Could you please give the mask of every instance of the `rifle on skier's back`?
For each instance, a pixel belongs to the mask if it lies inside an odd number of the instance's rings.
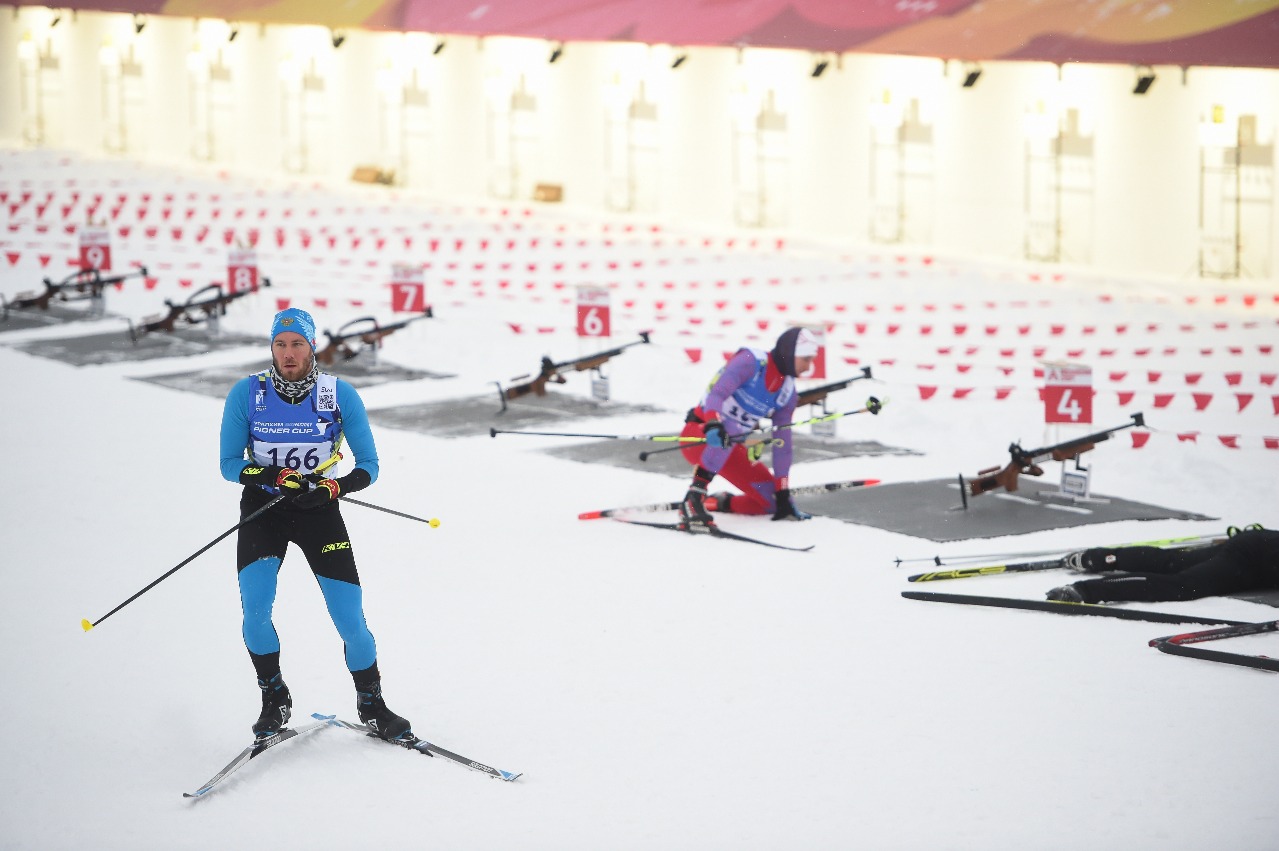
[[[428,306],[424,311],[397,322],[383,325],[373,316],[361,317],[350,321],[341,326],[336,333],[324,331],[329,343],[315,355],[319,362],[328,365],[333,363],[340,355],[343,360],[348,360],[357,356],[362,351],[348,345],[349,341],[358,340],[369,347],[380,347],[384,338],[420,319],[433,317],[433,310]],[[354,326],[371,325],[371,327],[349,330]]]
[[[800,407],[824,402],[829,394],[845,388],[854,382],[859,380],[872,378],[871,366],[861,367],[862,374],[844,380],[832,382],[827,384],[801,391],[798,395],[796,406]]]
[[[1092,450],[1096,444],[1108,440],[1117,432],[1132,427],[1145,427],[1143,414],[1139,412],[1131,415],[1132,421],[1123,425],[1049,446],[1025,451],[1017,442],[1009,446],[1010,462],[1002,468],[996,466],[979,471],[978,477],[968,482],[970,494],[974,496],[1002,487],[1009,492],[1017,491],[1019,475],[1042,476],[1044,471],[1039,465],[1042,460],[1065,461]]]
[[[531,379],[504,389],[498,384],[502,405],[502,411],[506,410],[508,400],[519,398],[530,393],[540,396],[546,395],[547,382],[566,383],[564,373],[572,371],[594,370],[598,372],[600,367],[609,360],[632,346],[650,343],[648,331],[639,332],[640,340],[611,349],[582,357],[557,363],[545,355],[542,359],[539,374]],[[527,374],[510,379],[514,381],[522,381],[530,376]]]
[[[44,292],[30,291],[20,293],[11,300],[5,300],[3,307],[3,316],[6,320],[10,309],[34,309],[47,310],[51,301],[56,297],[60,302],[69,302],[100,297],[106,287],[119,284],[132,277],[139,276],[145,277],[149,272],[144,265],[133,271],[104,277],[98,268],[80,268],[61,281],[55,282],[46,276],[43,280]]]
[[[136,326],[129,321],[129,338],[135,345],[141,337],[157,332],[173,333],[180,325],[184,328],[198,325],[226,314],[228,305],[234,301],[256,291],[248,289],[224,294],[222,285],[215,282],[195,292],[182,304],[165,299],[166,313],[153,315],[145,318]],[[270,278],[262,278],[261,287],[271,287]]]

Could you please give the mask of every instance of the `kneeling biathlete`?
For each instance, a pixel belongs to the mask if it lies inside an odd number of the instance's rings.
[[[394,739],[410,733],[410,722],[389,710],[382,696],[375,641],[364,618],[361,585],[338,497],[368,487],[377,477],[379,468],[375,445],[363,402],[350,383],[319,371],[315,359],[315,324],[309,313],[292,307],[276,314],[271,331],[272,368],[237,381],[226,399],[220,433],[221,473],[225,479],[245,485],[240,500],[241,520],[283,493],[285,499],[237,532],[237,571],[243,611],[243,638],[262,690],[262,709],[252,731],[259,739],[277,733],[291,718],[292,698],[281,672],[279,638],[272,621],[278,574],[290,542],[300,548],[319,584],[330,615],[344,643],[347,666],[355,686],[359,719],[383,738]],[[324,473],[336,460],[343,440],[355,458],[354,470],[339,478],[327,478]]]

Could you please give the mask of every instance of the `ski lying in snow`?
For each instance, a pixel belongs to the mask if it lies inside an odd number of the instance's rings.
[[[906,579],[910,582],[921,582],[965,578],[1016,572],[1025,572],[1047,570],[1068,567],[1065,556],[1053,559],[976,567],[958,568],[929,572],[913,575]]]
[[[410,733],[399,739],[391,740],[381,739],[367,726],[330,716],[325,716],[317,713],[312,716],[332,726],[363,733],[372,738],[409,749],[427,756],[438,756],[489,776],[506,781],[514,781],[522,774],[500,770],[444,749],[430,742],[418,738]]]
[[[763,540],[722,530],[717,526],[708,526],[694,525],[691,530],[681,523],[660,523],[632,520],[620,517],[612,517],[615,521],[633,525],[677,531],[686,534],[695,534],[699,535],[708,534],[712,537],[727,539],[795,552],[806,552],[812,550],[815,545],[811,545],[804,547],[795,547]]]
[[[903,591],[902,596],[908,599],[1051,612],[1056,614],[1094,616],[1162,623],[1221,624],[1236,626],[1246,623],[1212,616],[1184,615],[1113,607],[1099,604],[1079,603],[969,595],[962,595],[913,591]]]
[[[187,798],[197,798],[202,797],[245,764],[270,749],[284,742],[326,726],[334,716],[322,716],[317,714],[312,716],[320,720],[316,723],[297,728],[286,728],[271,736],[259,739],[245,749],[225,767],[195,792],[182,794]]]
[[[958,556],[948,560],[969,562],[990,559],[1003,559],[1043,557],[1050,556],[1054,558],[1038,561],[1030,561],[980,567],[956,568],[908,577],[908,581],[929,581],[933,579],[961,578],[1027,570],[1043,570],[1067,566],[1065,559],[1068,554],[1063,550],[1046,550],[1042,551]],[[1131,547],[1158,547],[1170,551],[1181,551],[1211,546],[1225,542],[1229,538],[1218,536],[1187,536],[1108,545],[1101,549],[1117,549]],[[945,566],[941,555],[937,555],[930,558],[894,559],[897,566],[911,562],[931,561],[937,567]]]
[[[1158,640],[1152,644],[1159,650],[1164,653],[1233,665],[1247,667],[1279,673],[1279,660],[1269,657],[1215,650],[1181,644],[1169,641]]]
[[[608,518],[626,514],[654,512],[666,510],[678,510],[680,501],[591,511],[580,513],[577,519],[584,520]],[[861,479],[794,487],[790,488],[792,496],[828,492],[861,487],[872,486],[879,483],[880,479]],[[706,497],[706,507],[710,510],[718,510],[714,497]]]
[[[1165,653],[1275,672],[1279,672],[1279,661],[1270,657],[1193,647],[1187,645],[1216,640],[1279,631],[1279,620],[1259,623],[1248,623],[1152,639],[1148,644]]]

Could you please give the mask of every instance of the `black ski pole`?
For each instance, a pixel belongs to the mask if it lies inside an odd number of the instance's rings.
[[[82,618],[82,628],[86,632],[92,629],[115,613],[122,609],[183,567],[224,539],[259,516],[285,498],[286,494],[280,494],[263,506],[226,531],[184,560],[98,619],[92,622]]]
[[[341,499],[346,502],[419,522],[427,523],[432,528],[438,528],[440,521],[438,518],[433,518],[427,519],[351,498],[344,495]]]

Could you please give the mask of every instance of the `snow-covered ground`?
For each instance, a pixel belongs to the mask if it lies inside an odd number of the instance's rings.
[[[873,364],[877,379],[832,396],[833,410],[859,407],[868,392],[889,400],[881,416],[844,419],[839,434],[918,450],[918,456],[843,459],[796,466],[796,485],[872,476],[889,482],[944,478],[1001,462],[1009,442],[1047,440],[1034,370],[1042,357],[1093,365],[1098,429],[1142,409],[1152,429],[1102,444],[1093,454],[1095,491],[1222,518],[1211,522],[1125,522],[945,545],[823,518],[799,525],[728,516],[724,528],[816,549],[803,555],[575,518],[583,510],[679,498],[685,483],[660,474],[559,460],[541,452],[565,440],[514,436],[449,439],[379,427],[382,478],[361,499],[443,521],[438,529],[354,506],[346,508],[389,704],[438,744],[524,776],[511,785],[332,729],[286,745],[250,765],[203,801],[182,799],[244,746],[259,700],[240,636],[233,539],[226,540],[87,634],[81,629],[235,523],[238,489],[217,475],[218,400],[132,379],[242,361],[246,373],[266,364],[266,349],[76,368],[14,350],[17,341],[127,328],[123,319],[0,333],[1,438],[11,454],[0,507],[3,529],[1,848],[223,848],[258,842],[279,848],[822,849],[1268,849],[1279,846],[1279,817],[1267,803],[1277,749],[1269,674],[1158,654],[1146,641],[1182,627],[904,601],[907,572],[894,559],[1042,550],[1222,531],[1227,523],[1278,525],[1277,285],[1126,280],[881,251],[858,254],[753,234],[701,234],[573,216],[572,211],[444,204],[352,187],[299,186],[86,161],[66,154],[0,151],[0,292],[9,298],[69,269],[77,225],[92,217],[111,223],[118,268],[145,262],[155,282],[110,293],[109,310],[135,320],[225,275],[226,243],[259,228],[260,262],[274,289],[234,303],[223,327],[265,336],[279,297],[314,310],[322,329],[370,312],[387,319],[390,263],[423,261],[436,316],[387,338],[384,359],[458,376],[368,388],[369,408],[493,393],[492,382],[528,372],[544,353],[561,360],[602,347],[573,336],[575,284],[613,284],[614,345],[652,327],[655,341],[609,363],[613,398],[671,411],[561,425],[620,433],[676,429],[724,353],[744,343],[766,347],[792,319],[828,323],[831,379]],[[275,615],[296,712],[355,713],[340,642],[299,554],[284,568]],[[944,590],[1036,598],[1069,577],[1053,572],[950,582]],[[1144,607],[1246,620],[1273,620],[1275,609],[1230,598]],[[1279,638],[1223,641],[1222,649],[1279,655]],[[589,393],[582,374],[554,393]]]

